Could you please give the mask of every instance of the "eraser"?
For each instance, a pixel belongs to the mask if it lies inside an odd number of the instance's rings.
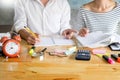
[[[105,54],[106,52],[106,50],[96,49],[94,49],[92,50],[93,54]]]

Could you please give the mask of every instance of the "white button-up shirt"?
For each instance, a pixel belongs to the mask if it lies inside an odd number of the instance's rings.
[[[17,0],[16,5],[15,3],[15,8],[14,25],[14,29],[16,32],[20,32],[18,31],[24,28],[24,26],[25,26],[29,27],[32,31],[41,35],[50,35],[57,34],[61,33],[60,34],[66,29],[67,29],[71,28],[70,23],[70,7],[68,2],[66,1],[68,0],[49,0],[49,1],[46,5],[45,7],[40,0]]]

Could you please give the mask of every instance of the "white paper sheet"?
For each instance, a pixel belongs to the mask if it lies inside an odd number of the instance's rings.
[[[55,36],[57,37],[53,37],[53,42],[54,40],[55,45],[73,45],[75,43],[70,39],[66,39],[62,36]]]
[[[88,47],[94,48],[99,47],[107,46],[109,44],[113,42],[119,42],[114,39],[118,38],[119,35],[113,35],[105,33],[103,33],[100,31],[97,32],[93,32],[84,37],[77,36],[77,38],[83,46]],[[117,40],[120,40],[120,36],[119,39]],[[116,38],[116,36],[117,36],[117,37]]]
[[[82,45],[82,46],[87,47],[94,48],[98,47],[102,47],[106,46],[111,43],[114,42],[119,42],[120,40],[120,36],[116,34],[113,35],[104,33],[100,31],[96,32],[94,32],[89,34],[85,37],[81,37],[77,35],[76,36],[79,41]],[[46,46],[61,45],[74,45],[74,42],[72,40],[68,39],[66,39],[62,36],[55,35],[51,37],[40,37],[40,42],[36,43],[35,46]]]
[[[36,43],[35,46],[47,46],[60,45],[73,45],[74,44],[72,40],[68,39],[66,39],[62,36],[60,36],[56,35],[58,36],[46,37],[40,37],[40,42]]]
[[[54,45],[54,43],[51,37],[40,37],[40,42],[38,42],[34,45],[37,46],[50,46]]]

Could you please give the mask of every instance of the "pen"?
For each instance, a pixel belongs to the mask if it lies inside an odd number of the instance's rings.
[[[45,52],[47,48],[44,48],[44,49],[40,51],[40,56],[44,55],[44,51]]]
[[[45,52],[47,48],[44,48],[44,49],[40,51],[40,61],[43,61],[44,59],[44,52]]]
[[[44,53],[47,48],[45,48],[39,52],[37,54],[35,51],[35,47],[33,47],[29,50],[29,54],[33,57],[38,57],[39,55],[42,60],[43,58]]]
[[[36,38],[37,38],[37,37],[33,31],[28,28],[29,27],[24,26],[25,30],[30,33]]]
[[[44,48],[41,52],[46,52],[44,51],[48,48]]]

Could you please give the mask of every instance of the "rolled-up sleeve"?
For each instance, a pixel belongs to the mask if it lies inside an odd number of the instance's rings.
[[[24,9],[25,5],[24,7],[24,2],[23,1],[25,0],[17,0],[14,7],[14,21],[13,30],[17,32],[20,32],[18,31],[24,28],[24,26],[27,26],[26,17],[25,10]]]
[[[67,0],[62,1],[64,2],[63,5],[63,11],[61,19],[61,29],[60,34],[62,34],[62,32],[66,29],[71,29],[70,20],[71,17],[69,16],[71,15],[70,12],[71,14],[70,6]]]

